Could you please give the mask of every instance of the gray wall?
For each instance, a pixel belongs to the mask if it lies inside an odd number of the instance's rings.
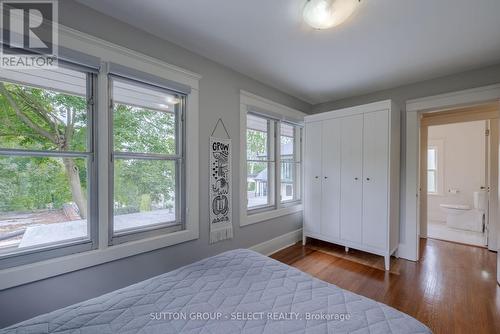
[[[388,99],[392,99],[401,106],[403,112],[405,109],[405,102],[408,100],[451,92],[494,84],[500,83],[500,58],[499,64],[492,66],[460,73],[435,79],[402,86],[395,88],[376,92],[364,95],[351,97],[332,101],[315,105],[312,109],[312,113],[317,113],[347,107]]]
[[[239,172],[238,168],[234,169],[233,182],[235,192],[233,197],[234,239],[209,246],[208,217],[208,138],[218,118],[222,117],[231,136],[235,140],[239,139],[239,90],[243,89],[302,111],[309,111],[311,106],[306,103],[166,41],[164,41],[73,2],[60,0],[60,22],[65,25],[198,73],[203,76],[200,83],[200,239],[193,241],[70,273],[2,291],[0,291],[0,328],[64,306],[94,297],[165,272],[200,259],[231,249],[248,247],[300,228],[302,224],[301,214],[296,214],[240,228],[238,222],[239,212],[238,208],[239,198],[238,188]],[[234,146],[233,166],[239,166],[239,146],[237,140]]]

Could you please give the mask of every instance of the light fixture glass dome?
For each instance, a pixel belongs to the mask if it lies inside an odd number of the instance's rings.
[[[303,15],[304,21],[312,27],[316,29],[325,29],[333,27],[342,23],[355,11],[359,4],[359,0],[308,0],[304,6]]]

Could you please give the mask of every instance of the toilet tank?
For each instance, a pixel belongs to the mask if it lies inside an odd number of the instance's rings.
[[[483,190],[479,191],[475,191],[473,194],[474,206],[475,209],[486,210],[487,206],[487,192]]]

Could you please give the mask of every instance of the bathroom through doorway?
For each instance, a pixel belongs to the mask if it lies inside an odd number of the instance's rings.
[[[420,212],[420,233],[421,237],[441,240],[482,247],[488,247],[489,233],[491,229],[490,222],[495,223],[498,204],[498,104],[490,104],[422,114],[420,122],[421,151],[420,156],[420,180],[421,185]]]

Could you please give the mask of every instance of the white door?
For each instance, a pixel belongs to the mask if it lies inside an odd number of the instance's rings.
[[[363,244],[383,250],[388,249],[388,193],[389,147],[389,137],[388,110],[367,113],[364,115],[363,154],[363,211],[362,240]]]
[[[314,233],[320,233],[321,203],[321,198],[322,152],[322,122],[312,122],[310,123],[306,123],[305,130],[305,140],[304,153],[305,157],[304,162],[304,211],[304,227],[306,231]]]
[[[488,229],[488,249],[497,251],[497,282],[500,286],[500,239],[499,210],[499,164],[499,135],[500,121],[497,119],[490,121],[489,150],[490,167],[489,174],[489,183],[490,187],[489,194],[489,215],[488,222],[489,220]]]
[[[355,115],[347,117],[341,119],[340,128],[341,126],[341,190],[340,221],[341,221],[340,234],[341,238],[348,241],[360,243],[362,239],[361,231],[362,215],[362,155],[363,133],[363,115]]]
[[[488,146],[487,154],[488,158],[488,172],[487,176],[488,182],[488,206],[486,222],[487,246],[490,251],[497,251],[499,247],[499,240],[497,236],[500,231],[498,222],[499,220],[499,175],[499,127],[498,120],[491,120],[489,126],[489,136],[487,136]]]
[[[331,119],[323,122],[322,135],[322,178],[322,192],[321,215],[321,222],[320,227],[321,234],[330,237],[337,239],[340,237],[340,206],[341,160],[340,119]]]

